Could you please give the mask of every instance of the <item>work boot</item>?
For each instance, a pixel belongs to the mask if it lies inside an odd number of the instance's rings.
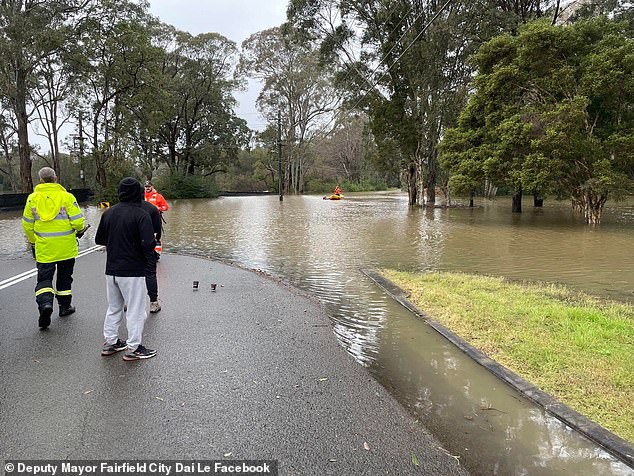
[[[161,309],[161,307],[158,301],[159,300],[152,302],[150,302],[150,313],[158,313]]]
[[[53,310],[53,306],[50,302],[42,305],[39,311],[39,317],[38,324],[41,329],[46,329],[50,325],[51,321],[51,317]]]
[[[60,307],[59,312],[59,316],[62,317],[67,316],[73,314],[76,310],[75,306],[70,305],[66,305],[68,306],[64,306]]]

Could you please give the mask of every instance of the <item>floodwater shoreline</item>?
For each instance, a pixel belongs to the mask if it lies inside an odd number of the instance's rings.
[[[634,446],[628,442],[564,404],[515,373],[492,359],[439,322],[433,319],[409,300],[407,292],[391,281],[375,271],[365,269],[361,271],[404,307],[421,318],[431,327],[472,359],[525,396],[542,407],[549,413],[595,442],[629,466],[634,470]]]

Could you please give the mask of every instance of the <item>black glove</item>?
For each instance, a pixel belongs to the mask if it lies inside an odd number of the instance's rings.
[[[89,224],[88,224],[81,230],[77,232],[76,231],[76,236],[78,239],[82,237],[91,225]]]
[[[31,252],[34,259],[36,258],[35,244],[31,243],[30,244]]]

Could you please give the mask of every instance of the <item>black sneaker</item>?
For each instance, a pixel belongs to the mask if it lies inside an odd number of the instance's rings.
[[[126,341],[118,339],[114,344],[110,344],[104,343],[101,353],[102,356],[108,356],[120,351],[125,350],[127,347]]]
[[[156,350],[148,349],[141,345],[139,345],[135,351],[127,351],[124,355],[122,360],[128,361],[132,361],[144,359],[148,359],[153,357],[157,354]]]
[[[41,329],[46,329],[50,325],[51,321],[51,316],[53,312],[53,304],[44,304],[39,312],[39,317],[38,324]]]
[[[65,307],[60,307],[59,311],[59,315],[60,317],[64,317],[73,314],[76,310],[76,308],[74,306],[70,305]]]

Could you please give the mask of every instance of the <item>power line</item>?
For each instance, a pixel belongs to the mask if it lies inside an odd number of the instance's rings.
[[[427,30],[451,2],[451,0],[447,0],[444,4],[434,15],[431,19],[399,55],[376,80],[372,82],[366,77],[362,78],[371,86],[356,103],[348,110],[341,112],[337,112],[321,129],[325,131],[329,127],[332,122],[337,120],[340,114],[348,115],[357,108],[370,92],[377,86],[379,82],[397,63],[403,56]],[[383,56],[375,69],[370,73],[373,75],[387,58],[389,54],[393,51],[396,46],[414,26],[416,22],[425,12],[423,10],[412,22],[392,48]],[[344,81],[350,73],[349,70],[344,77]],[[396,28],[401,24],[406,14],[401,21],[397,24]],[[412,6],[408,13],[414,10]],[[390,17],[394,10],[387,16]]]
[[[412,23],[403,33],[391,49],[384,55],[370,74],[370,78],[373,75],[392,52],[397,45],[413,27],[415,23],[425,12],[423,10],[412,22]],[[369,84],[371,89],[376,86],[356,68],[353,63],[348,63],[342,58],[340,54],[337,55],[344,65],[354,67],[355,72]],[[395,26],[394,29],[398,28],[401,24],[414,9],[414,4],[411,7]],[[387,15],[388,21],[396,11],[398,5],[395,4]],[[351,73],[349,69],[344,76],[342,82],[346,80]],[[331,122],[330,120],[324,127],[324,130]]]
[[[424,11],[423,11],[413,21],[411,26],[406,29],[406,30],[395,44],[384,56],[378,63],[375,68],[369,75],[373,75],[378,69],[382,63],[382,62],[386,60],[388,56],[393,50],[398,42],[400,42],[413,26],[416,20],[417,20],[423,15]],[[404,15],[394,28],[394,29],[398,28],[405,19],[412,11],[414,9],[414,5],[412,5],[408,12]],[[397,5],[394,6],[388,15],[388,21],[392,16],[392,14],[396,11]],[[352,64],[350,64],[359,75],[359,76],[363,77],[363,74]],[[342,83],[346,80],[350,74],[349,69],[344,76]],[[362,78],[373,88],[372,84],[368,78]],[[343,64],[346,65],[345,59]]]
[[[366,78],[366,82],[371,83],[371,88],[366,91],[363,95],[354,105],[351,109],[343,112],[347,115],[350,114],[352,110],[356,109],[370,92],[376,87],[378,83],[414,44],[426,31],[444,10],[452,0],[447,0],[445,3],[403,51],[385,71],[372,83]],[[338,118],[339,113],[336,113],[334,117],[322,128],[326,130],[329,125]],[[405,33],[406,33],[411,29],[415,22],[414,20],[411,25]],[[423,12],[415,19],[420,18]],[[403,34],[399,40],[403,38]],[[390,51],[391,52],[393,50],[394,46]]]
[[[420,37],[442,12],[451,1],[452,0],[447,0],[446,2],[430,21],[412,41],[398,57],[394,62],[388,69],[387,71],[382,74],[379,80],[388,72],[391,67],[395,65],[398,60],[407,52]]]

